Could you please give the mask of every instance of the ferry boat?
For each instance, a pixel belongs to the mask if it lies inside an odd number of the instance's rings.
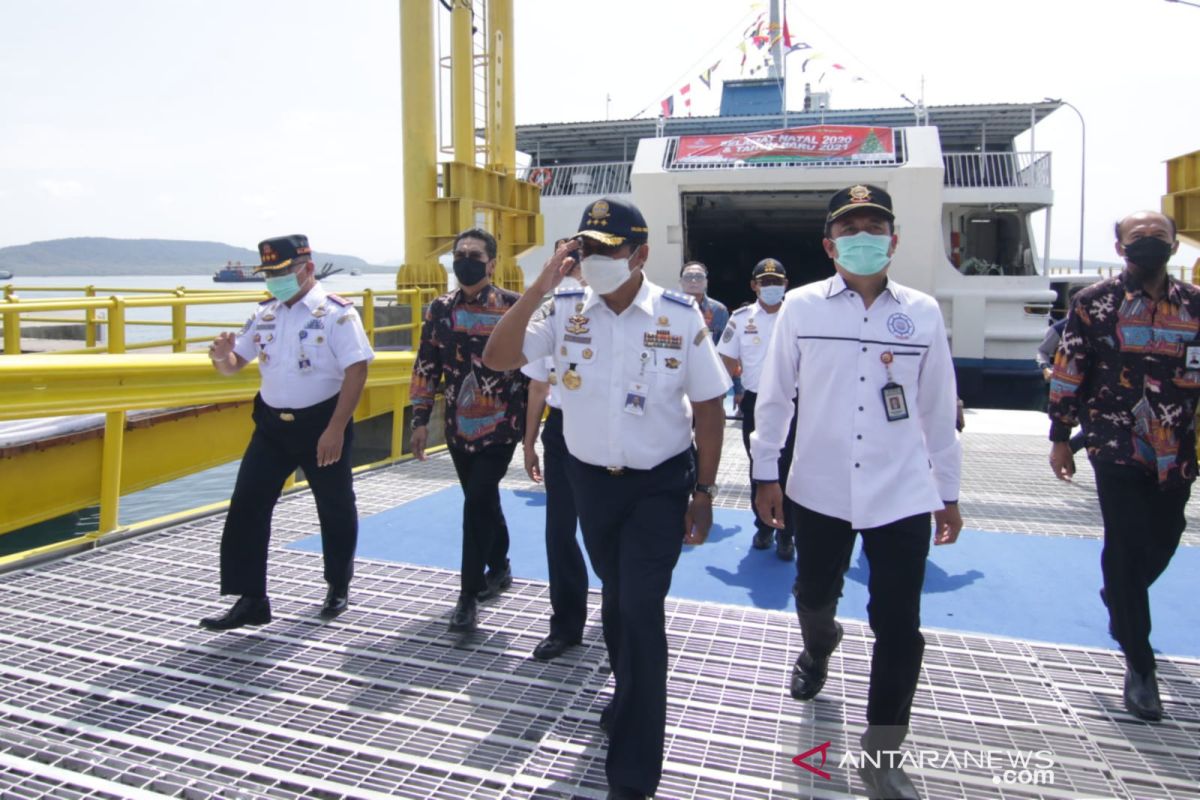
[[[1044,384],[1032,358],[1053,307],[1065,293],[1047,277],[1049,217],[1053,199],[1049,152],[1018,148],[1016,140],[1061,105],[1055,102],[860,109],[832,109],[829,94],[807,90],[803,111],[786,110],[781,82],[773,78],[725,82],[720,115],[517,126],[517,148],[531,155],[526,177],[541,186],[546,244],[522,257],[526,275],[544,262],[555,238],[575,232],[584,204],[604,195],[631,200],[642,210],[650,227],[648,276],[660,285],[675,286],[682,263],[698,259],[709,267],[709,294],[733,308],[753,299],[748,277],[754,263],[770,255],[786,265],[791,287],[832,276],[834,269],[821,244],[827,203],[835,191],[857,183],[878,185],[893,195],[900,243],[889,272],[897,281],[937,297],[943,309],[964,402],[973,407],[1033,408],[1044,397]],[[1046,233],[1039,253],[1032,226],[1036,212],[1045,212]]]

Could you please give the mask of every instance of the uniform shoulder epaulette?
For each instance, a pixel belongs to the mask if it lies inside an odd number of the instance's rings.
[[[338,305],[344,307],[352,306],[353,304],[351,300],[342,297],[336,294],[331,293],[326,296],[329,300]]]
[[[562,289],[558,289],[554,291],[554,297],[558,298],[561,297],[566,297],[583,296],[584,292],[583,288],[566,288]]]
[[[262,306],[265,305],[276,302],[275,297],[270,297],[265,300],[261,301],[258,305]]]
[[[664,290],[663,293],[664,298],[685,306],[695,307],[695,299],[689,295],[671,290]]]
[[[742,313],[749,311],[752,307],[752,303],[747,303],[737,308],[732,312],[731,316],[736,316]]]

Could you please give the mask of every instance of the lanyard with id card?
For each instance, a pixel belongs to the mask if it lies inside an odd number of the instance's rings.
[[[892,351],[884,351],[880,356],[880,360],[884,365],[887,372],[887,383],[880,389],[887,420],[891,422],[907,419],[909,415],[903,386],[894,382],[890,368],[894,358]]]

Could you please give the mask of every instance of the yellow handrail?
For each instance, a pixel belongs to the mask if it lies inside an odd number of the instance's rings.
[[[99,536],[117,529],[127,411],[166,409],[250,400],[258,390],[259,377],[252,364],[233,376],[218,375],[205,354],[172,354],[28,355],[0,359],[0,421],[56,416],[104,413],[105,421],[101,455]],[[408,391],[415,355],[411,352],[379,352],[368,373],[367,390],[358,412],[365,417],[391,412],[393,416],[390,461],[402,456],[404,407],[409,403]]]
[[[243,304],[262,300],[266,293],[255,291],[173,290],[169,292],[155,291],[153,295],[96,297],[94,287],[83,287],[89,294],[84,297],[25,299],[10,291],[9,285],[0,308],[4,331],[3,350],[4,355],[20,355],[20,325],[22,321],[33,322],[81,323],[85,326],[84,347],[57,351],[55,355],[107,352],[120,353],[135,349],[169,347],[175,352],[185,352],[188,344],[206,341],[206,337],[187,337],[187,329],[196,327],[233,329],[240,326],[241,322],[188,321],[187,310],[193,306]],[[414,343],[420,330],[423,306],[438,293],[432,289],[409,288],[386,290],[369,290],[339,293],[348,299],[361,298],[364,327],[373,345],[378,333],[411,331]],[[411,310],[410,323],[375,326],[377,304],[386,299],[393,303],[407,305]],[[129,326],[172,327],[171,338],[130,343],[126,332]],[[127,315],[128,309],[164,308],[170,311],[170,320],[131,319]],[[107,346],[98,346],[99,331],[102,326],[107,330]],[[80,317],[69,316],[72,312],[82,312]],[[101,318],[99,312],[105,312],[107,318]],[[66,316],[46,316],[53,313]],[[151,290],[127,290],[147,292]]]

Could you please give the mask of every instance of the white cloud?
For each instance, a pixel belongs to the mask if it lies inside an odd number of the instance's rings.
[[[89,196],[94,192],[80,182],[75,180],[41,179],[36,184],[46,193],[56,199],[74,199]]]

